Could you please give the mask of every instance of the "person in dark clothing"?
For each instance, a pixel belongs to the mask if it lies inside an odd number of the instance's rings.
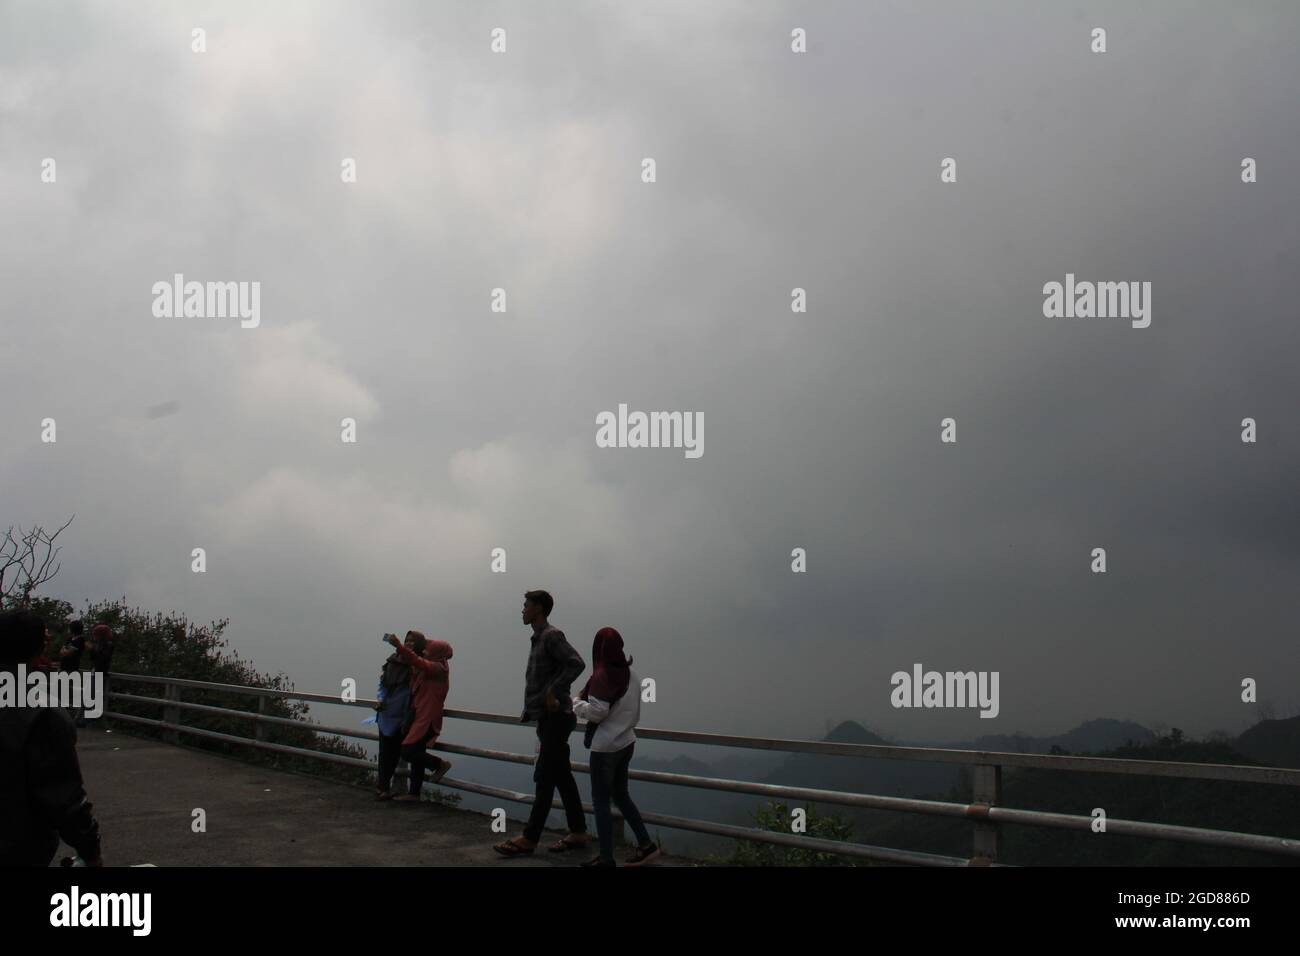
[[[80,670],[82,655],[85,649],[86,643],[83,621],[78,620],[68,623],[69,637],[60,652],[59,659],[59,668],[61,672],[74,672]]]
[[[507,857],[532,855],[540,839],[557,788],[563,802],[569,833],[549,848],[550,852],[562,852],[587,846],[588,838],[581,800],[570,762],[569,736],[577,725],[569,692],[573,681],[585,670],[585,663],[560,630],[548,623],[554,604],[553,598],[545,590],[526,591],[522,615],[523,623],[532,627],[531,649],[526,670],[525,699],[520,721],[536,719],[539,750],[534,769],[535,795],[529,819],[521,836],[496,845],[494,850]]]
[[[103,692],[107,698],[109,687],[109,680],[114,649],[115,639],[112,631],[108,625],[102,622],[96,624],[92,629],[88,648],[93,672],[99,672],[103,674]]]
[[[379,746],[377,784],[377,799],[387,800],[392,798],[391,782],[400,758],[402,740],[408,730],[412,714],[410,688],[411,669],[395,651],[384,663],[378,690],[377,723]],[[413,631],[408,631],[404,643],[419,655],[424,653],[425,638]],[[384,635],[386,642],[390,635]]]
[[[92,669],[97,672],[103,672],[107,680],[111,666],[115,643],[113,632],[107,624],[99,623],[93,627],[91,634],[91,641],[89,647]]]
[[[48,866],[56,856],[61,838],[90,866],[102,866],[99,828],[85,790],[75,747],[76,733],[72,718],[60,707],[0,707],[0,866]],[[34,668],[43,655],[46,634],[43,619],[28,611],[11,611],[0,614],[0,670],[16,675],[19,664]]]
[[[68,623],[69,637],[60,651],[58,664],[60,672],[78,672],[81,668],[81,661],[86,645],[83,621],[75,620]],[[69,712],[74,719],[77,727],[83,727],[85,722],[81,707],[70,708]]]

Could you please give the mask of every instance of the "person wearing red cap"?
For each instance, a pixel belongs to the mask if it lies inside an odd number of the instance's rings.
[[[400,659],[411,667],[411,701],[414,714],[410,728],[402,741],[401,755],[407,760],[410,770],[408,793],[394,797],[395,801],[418,801],[422,790],[426,767],[430,759],[437,763],[430,782],[435,784],[444,777],[451,767],[451,762],[428,754],[428,748],[433,746],[441,732],[444,707],[449,688],[449,661],[454,653],[451,645],[442,640],[426,640],[418,630],[407,633],[416,638],[415,643],[424,643],[424,654],[419,654],[399,641],[395,635],[387,635],[388,641],[395,648]]]

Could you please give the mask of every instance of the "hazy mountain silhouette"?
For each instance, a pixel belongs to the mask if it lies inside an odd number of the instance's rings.
[[[1153,742],[1157,737],[1151,730],[1132,721],[1100,718],[1084,722],[1066,733],[1043,737],[1035,737],[1022,734],[1004,735],[985,735],[970,741],[936,744],[931,746],[950,748],[1019,753],[1050,753],[1054,746],[1073,754],[1095,753],[1128,745],[1139,745]]]
[[[794,753],[766,778],[765,782],[896,796],[946,795],[961,782],[961,765],[920,761],[841,757]],[[1122,746],[1147,744],[1155,740],[1155,734],[1135,722],[1101,718],[1088,721],[1062,734],[1038,737],[1023,734],[983,736],[974,740],[925,744],[936,748],[1036,754],[1048,754],[1056,747],[1071,753],[1094,753]],[[823,739],[832,742],[885,745],[890,742],[853,721],[843,721]]]
[[[1261,721],[1241,734],[1237,739],[1234,746],[1237,751],[1254,761],[1272,766],[1294,768],[1300,768],[1300,716],[1290,718]]]
[[[1003,804],[1087,816],[1100,806],[1112,817],[1295,837],[1294,792],[1283,786],[1008,767],[1003,773]],[[1162,737],[1131,721],[1091,719],[1066,733],[1052,736],[990,735],[973,741],[933,744],[945,748],[1027,753],[1065,752],[1134,760],[1167,760],[1248,765],[1255,762],[1300,767],[1300,718],[1261,722],[1236,739],[1185,740],[1179,731]],[[1098,840],[1093,833],[1010,825],[1004,828],[1003,859],[1023,865],[1285,865],[1286,859],[1260,853],[1180,844],[1144,838]],[[827,789],[964,801],[971,799],[968,770],[958,765],[792,754],[768,780]],[[971,837],[968,821],[825,805],[819,809],[851,819],[862,842],[961,856],[970,853]],[[844,722],[826,737],[829,741],[882,744],[885,740],[855,722]]]
[[[897,796],[913,796],[930,793],[947,792],[957,781],[956,766],[928,762],[833,756],[799,753],[789,755],[763,782],[785,785]],[[875,745],[889,745],[888,741],[854,721],[844,721],[823,738],[826,742]]]

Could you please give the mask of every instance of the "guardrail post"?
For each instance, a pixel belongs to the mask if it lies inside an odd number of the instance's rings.
[[[999,826],[988,819],[987,814],[988,808],[997,805],[1001,798],[1001,766],[993,764],[977,764],[972,767],[973,796],[971,816],[975,821],[972,865],[986,865],[997,861],[999,849]]]
[[[177,725],[180,721],[180,709],[173,706],[164,706],[163,713],[164,722]],[[165,699],[169,701],[180,701],[180,687],[170,683],[165,685],[164,694]],[[180,741],[180,734],[176,731],[164,729],[163,738],[167,743],[179,745]]]
[[[255,739],[259,741],[266,741],[268,725],[262,721],[255,721]],[[258,696],[257,701],[259,715],[265,715],[269,698],[265,696]]]

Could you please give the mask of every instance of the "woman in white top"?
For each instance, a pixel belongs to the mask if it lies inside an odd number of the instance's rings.
[[[590,761],[592,800],[599,843],[599,854],[583,866],[616,866],[613,854],[611,801],[617,806],[637,839],[637,851],[627,861],[628,866],[638,866],[660,855],[659,847],[651,840],[640,814],[628,791],[628,769],[636,739],[634,729],[639,719],[639,681],[630,668],[632,661],[624,656],[622,636],[614,629],[607,627],[596,632],[592,650],[593,675],[573,702],[574,716],[587,721],[584,742],[591,751]]]

